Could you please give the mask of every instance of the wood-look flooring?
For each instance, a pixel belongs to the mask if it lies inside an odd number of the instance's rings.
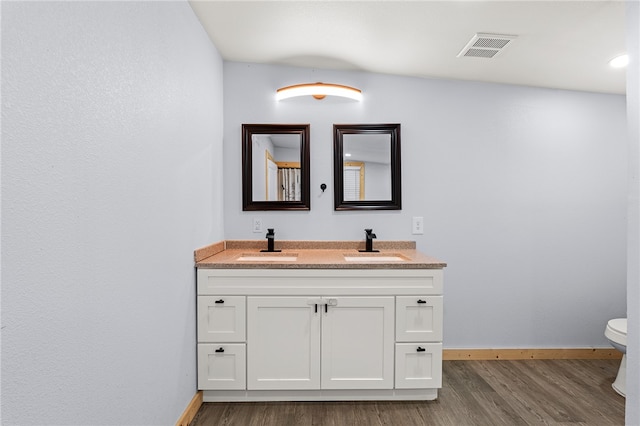
[[[402,402],[278,402],[226,403],[204,403],[190,426],[217,425],[239,426],[356,425],[368,426],[379,425],[445,425],[449,426],[496,425],[591,425],[595,426],[624,425],[625,400],[610,388],[619,367],[619,360],[521,360],[517,361],[443,361],[443,386],[436,401]]]

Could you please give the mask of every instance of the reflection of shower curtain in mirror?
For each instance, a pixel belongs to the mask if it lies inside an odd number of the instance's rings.
[[[280,190],[279,193],[279,201],[301,201],[301,176],[299,168],[278,168],[278,185]]]

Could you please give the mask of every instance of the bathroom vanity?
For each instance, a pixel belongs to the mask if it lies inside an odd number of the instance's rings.
[[[226,241],[224,249],[199,260],[196,252],[197,280],[198,389],[203,390],[204,401],[314,400],[424,400],[436,399],[442,378],[443,263],[418,253],[413,242],[387,242],[378,243],[379,253],[358,253],[360,242],[282,242],[280,253],[260,253],[255,241]]]

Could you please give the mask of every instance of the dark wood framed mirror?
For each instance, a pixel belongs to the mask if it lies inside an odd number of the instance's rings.
[[[401,164],[400,123],[394,124],[334,124],[334,210],[401,210]]]
[[[309,149],[310,129],[310,124],[242,124],[242,179],[243,211],[268,210],[310,210],[310,153]]]

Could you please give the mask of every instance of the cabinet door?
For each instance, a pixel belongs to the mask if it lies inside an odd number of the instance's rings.
[[[396,343],[396,372],[395,387],[398,389],[415,388],[440,388],[442,385],[442,343]]]
[[[396,299],[396,340],[407,342],[438,342],[442,341],[443,315],[443,300],[442,296],[398,296]]]
[[[348,297],[324,298],[329,304],[326,312],[322,308],[322,389],[393,389],[394,343],[394,296],[386,297]]]
[[[198,296],[197,302],[198,330],[198,342],[245,342],[245,296]]]
[[[198,389],[203,390],[244,390],[246,387],[246,349],[245,344],[198,344]]]
[[[247,297],[247,341],[248,347],[247,368],[248,390],[304,389],[318,389],[320,385],[320,325],[321,307],[313,304],[313,298],[303,297],[277,297]]]

